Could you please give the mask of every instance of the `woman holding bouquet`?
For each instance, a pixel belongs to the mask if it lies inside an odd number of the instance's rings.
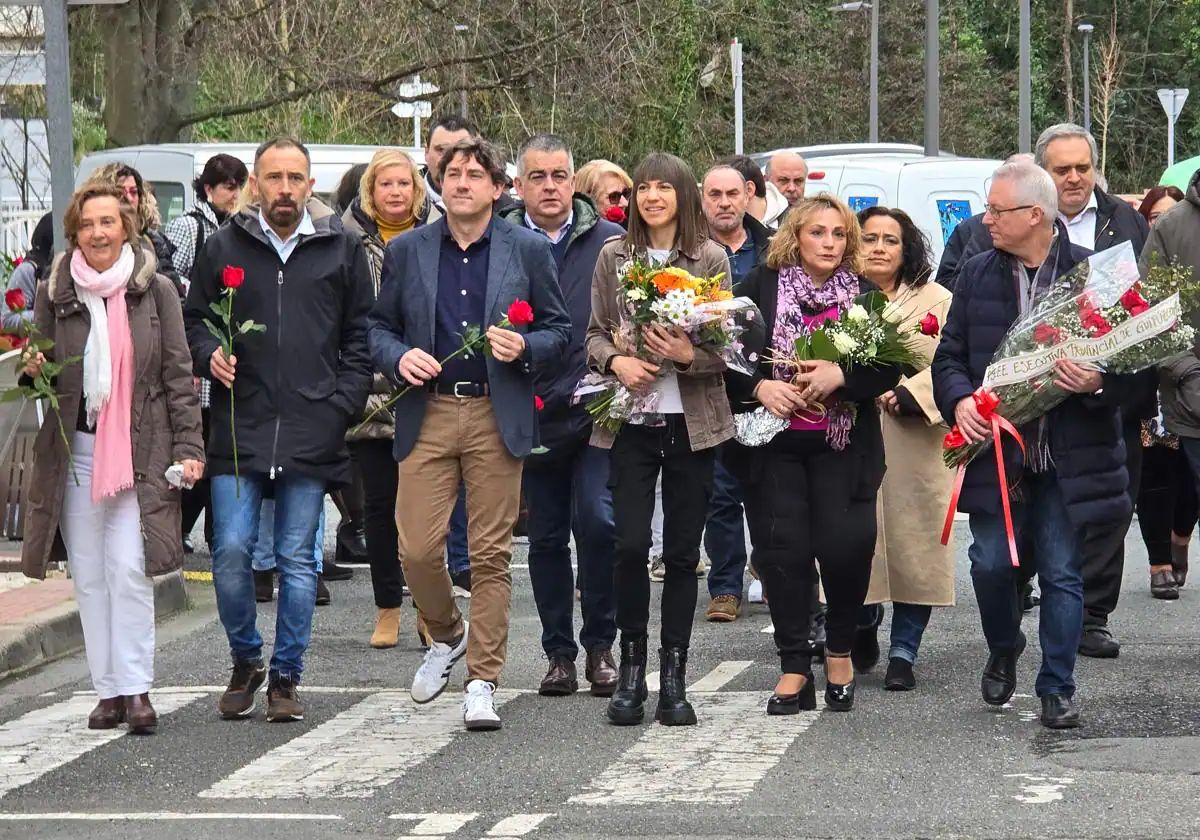
[[[876,400],[896,386],[901,370],[890,364],[844,366],[826,361],[791,363],[797,339],[849,310],[867,288],[858,276],[863,264],[860,225],[851,210],[838,198],[825,194],[804,200],[790,212],[772,241],[765,262],[750,273],[735,292],[757,302],[765,323],[768,345],[753,376],[727,373],[731,401],[738,407],[758,403],[790,425],[758,449],[734,445],[725,457],[727,466],[743,483],[746,511],[760,575],[767,593],[783,673],[766,708],[771,716],[816,708],[808,633],[814,562],[818,563],[827,601],[826,706],[839,711],[852,709],[855,687],[850,654],[869,581],[876,538],[876,501],[884,470],[884,453]]]
[[[27,353],[25,375],[32,379],[58,370],[54,383],[60,410],[47,416],[35,443],[21,567],[28,577],[43,578],[49,561],[66,559],[72,575],[91,677],[100,701],[88,718],[89,729],[112,729],[125,722],[133,733],[153,733],[158,720],[148,694],[153,678],[155,627],[153,577],[182,567],[180,489],[169,485],[166,473],[173,464],[182,465],[182,483],[191,486],[204,471],[199,402],[192,384],[192,367],[177,294],[171,281],[158,272],[155,254],[140,236],[133,211],[115,186],[90,183],[74,195],[63,219],[69,250],[54,262],[46,281],[39,285],[33,314],[38,336],[55,341],[46,354]],[[66,557],[55,556],[62,545]]]
[[[950,292],[932,280],[928,241],[904,211],[872,206],[858,215],[863,231],[864,277],[887,296],[899,319],[900,328],[914,337],[909,342],[921,354],[922,370],[901,378],[897,385],[878,399],[888,469],[879,492],[878,535],[866,604],[879,605],[890,600],[893,605],[889,659],[884,681],[885,690],[901,691],[915,688],[913,666],[933,606],[953,606],[955,569],[952,548],[941,544],[933,524],[944,516],[951,494],[953,474],[942,463],[942,439],[947,428],[933,399],[930,365],[951,300]],[[866,647],[878,657],[877,619],[858,632],[854,650]]]
[[[619,684],[607,708],[607,719],[618,725],[638,724],[644,717],[650,589],[648,567],[656,482],[661,471],[664,523],[660,694],[655,718],[664,725],[694,725],[697,718],[685,695],[685,669],[697,594],[696,568],[711,488],[716,446],[733,436],[733,424],[721,377],[726,364],[717,354],[695,345],[681,328],[630,324],[620,297],[620,275],[634,258],[648,264],[677,267],[704,278],[720,276],[728,289],[729,263],[723,249],[707,239],[697,179],[686,163],[673,155],[653,152],[636,169],[627,235],[609,240],[600,251],[593,279],[591,318],[587,334],[588,363],[598,372],[614,374],[632,392],[657,391],[656,412],[664,419],[661,425],[624,424],[616,435],[597,423],[591,444],[611,449],[610,472],[615,529],[614,573],[621,652]],[[640,331],[644,351],[625,338]]]

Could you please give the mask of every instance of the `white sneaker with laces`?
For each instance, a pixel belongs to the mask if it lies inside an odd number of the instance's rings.
[[[763,587],[761,581],[757,579],[752,579],[749,586],[748,593],[748,601],[752,604],[761,604],[765,602],[763,595]]]
[[[469,629],[468,622],[464,621],[462,638],[457,645],[453,646],[433,640],[413,679],[410,694],[415,703],[422,704],[430,702],[438,697],[446,687],[454,664],[463,657],[467,648]]]
[[[494,705],[494,693],[496,688],[493,683],[476,679],[469,682],[467,686],[463,704],[464,723],[468,731],[488,731],[501,729],[502,724]]]
[[[665,563],[661,555],[656,555],[651,558],[651,563],[649,573],[650,579],[655,582],[663,582],[665,579]]]

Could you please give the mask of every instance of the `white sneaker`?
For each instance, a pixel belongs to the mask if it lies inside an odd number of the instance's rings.
[[[748,592],[748,601],[752,604],[761,604],[766,602],[763,596],[763,586],[761,581],[757,579],[752,579],[749,585]]]
[[[495,687],[493,683],[477,679],[469,682],[467,686],[463,704],[463,716],[466,729],[470,731],[488,731],[501,729],[502,724],[494,706],[494,697]]]
[[[651,563],[649,573],[650,579],[655,582],[663,582],[665,579],[665,563],[661,555],[656,555],[651,558]]]
[[[454,664],[463,657],[467,648],[469,628],[468,622],[464,621],[462,638],[456,646],[433,641],[413,679],[410,694],[414,702],[421,704],[430,702],[438,697],[446,687]]]

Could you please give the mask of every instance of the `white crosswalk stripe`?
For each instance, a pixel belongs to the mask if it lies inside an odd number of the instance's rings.
[[[448,745],[457,736],[464,735],[461,705],[448,696],[425,706],[414,703],[406,690],[375,693],[327,722],[260,757],[198,795],[204,798],[252,798],[369,797],[378,789],[397,780]],[[516,692],[500,690],[495,697],[497,707],[517,696]]]
[[[97,702],[95,695],[80,695],[42,709],[38,709],[0,726],[0,798],[99,747],[127,735],[128,729],[92,730],[87,729],[87,716]],[[169,714],[204,696],[202,692],[183,691],[155,698],[156,709],[160,716]]]
[[[779,762],[791,743],[819,717],[816,711],[788,717],[767,717],[762,713],[770,692],[689,693],[689,698],[696,708],[699,724],[693,727],[648,727],[640,740],[568,802],[585,805],[682,803],[731,805],[748,796],[758,782]]]

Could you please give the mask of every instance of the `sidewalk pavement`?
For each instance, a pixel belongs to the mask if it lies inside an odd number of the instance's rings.
[[[72,582],[64,577],[52,578],[41,581],[32,581],[7,589],[0,589],[0,680],[30,669],[82,649],[84,641]],[[189,601],[183,575],[177,572],[154,579],[156,617],[159,621],[188,607]],[[0,552],[0,568],[10,570],[18,556]]]

